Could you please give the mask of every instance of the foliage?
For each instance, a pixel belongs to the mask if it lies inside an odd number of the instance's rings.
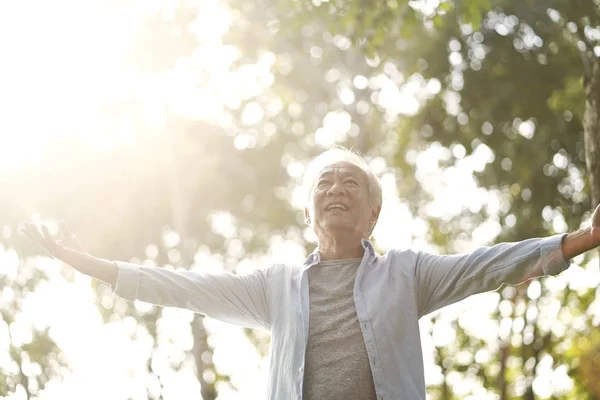
[[[235,55],[228,72],[237,73],[262,63],[269,65],[268,73],[256,77],[261,89],[246,91],[239,101],[222,100],[226,116],[219,123],[197,121],[172,108],[160,133],[147,120],[144,99],[133,97],[106,107],[104,116],[115,125],[130,123],[139,131],[135,146],[124,146],[107,153],[90,151],[84,143],[64,142],[48,148],[40,166],[23,168],[18,177],[2,170],[0,178],[10,197],[0,198],[0,221],[12,231],[35,210],[44,216],[63,217],[99,257],[129,259],[150,264],[200,268],[194,259],[200,250],[221,255],[221,265],[233,271],[240,260],[263,256],[275,238],[293,241],[312,251],[310,236],[304,229],[295,190],[305,162],[329,144],[341,143],[383,160],[386,172],[395,171],[399,191],[415,217],[427,222],[426,240],[442,251],[464,251],[472,240],[483,241],[476,228],[485,223],[499,232],[495,240],[517,240],[556,233],[578,227],[591,205],[586,179],[582,117],[585,99],[582,82],[598,44],[598,3],[591,0],[538,2],[473,0],[459,2],[395,1],[378,2],[344,1],[228,0],[232,21],[222,44]],[[588,287],[561,287],[527,285],[499,290],[498,307],[488,317],[496,326],[495,338],[475,338],[460,318],[450,322],[457,338],[447,346],[437,346],[435,358],[444,381],[427,389],[435,398],[452,399],[474,393],[456,393],[458,382],[473,382],[473,392],[497,393],[503,398],[535,398],[534,383],[550,360],[551,370],[566,367],[575,384],[570,394],[552,393],[555,398],[591,398],[597,394],[595,341],[585,339],[597,328],[595,290]],[[195,57],[199,40],[187,29],[200,13],[186,2],[173,9],[159,11],[140,24],[128,62],[138,72],[163,75],[189,61],[201,78],[211,74]],[[433,215],[427,210],[436,199],[416,161],[425,151],[436,151],[439,170],[449,172],[473,159],[483,159],[482,167],[472,168],[476,183],[490,192],[489,203]],[[52,368],[61,353],[43,330],[30,345],[11,345],[12,359],[22,366],[27,356],[42,365],[38,386],[57,376]],[[107,287],[99,285],[98,306],[107,321],[132,317],[154,338],[153,351],[160,347],[156,329],[163,312],[155,308],[145,312],[110,301]],[[197,319],[190,323],[198,379],[206,399],[215,397],[217,384],[204,380],[204,372],[216,373],[215,382],[228,380],[215,372],[203,324]],[[2,242],[24,259],[36,253],[33,247],[4,228]],[[4,322],[16,316],[27,290],[18,283],[13,304],[0,303]],[[234,223],[229,235],[214,229],[213,216],[225,211]],[[10,393],[24,379],[19,371],[8,376],[5,387],[0,370],[0,394]],[[266,338],[248,334],[264,355]],[[149,356],[146,368],[151,376],[160,378]],[[433,332],[445,323],[435,315],[431,324]],[[66,167],[59,161],[68,153],[70,164]],[[249,120],[250,110],[262,117]],[[148,391],[148,397],[160,398],[161,394]],[[167,367],[181,369],[182,362]],[[16,286],[2,280],[2,287]]]
[[[26,265],[15,265],[19,262],[14,251],[6,251],[0,245],[0,252],[4,253],[2,258],[6,261],[5,268],[12,267],[13,272],[0,277],[0,338],[2,338],[0,348],[0,396],[7,396],[12,393],[18,392],[18,388],[29,395],[36,396],[44,390],[48,382],[61,376],[66,371],[66,363],[60,352],[58,347],[49,334],[49,327],[33,323],[23,310],[23,304],[28,298],[46,278],[41,270],[32,268],[31,262]],[[10,259],[13,265],[9,266]]]
[[[377,57],[398,65],[422,66],[414,71],[435,84],[436,92],[413,117],[398,121],[398,134],[411,140],[400,141],[396,162],[404,169],[418,173],[411,151],[420,151],[438,143],[448,149],[449,156],[441,161],[445,168],[451,169],[482,147],[492,151],[485,168],[475,175],[479,185],[497,192],[501,203],[500,210],[483,207],[473,216],[472,209],[438,218],[428,218],[432,241],[451,252],[480,223],[491,220],[502,228],[497,240],[511,241],[562,232],[568,227],[577,228],[586,217],[591,205],[587,190],[582,119],[585,97],[582,84],[591,72],[590,64],[598,63],[600,10],[596,1],[578,1],[577,6],[567,1],[543,2],[499,1],[492,4],[464,1],[454,7],[441,5],[435,10],[420,9],[417,13],[426,29],[416,42],[420,50],[401,51],[395,43],[383,44],[368,38],[377,48]],[[533,398],[532,383],[537,374],[536,367],[543,357],[551,356],[555,369],[566,362],[576,382],[575,397],[584,399],[586,390],[595,391],[579,374],[589,375],[594,363],[593,352],[582,356],[582,369],[578,371],[578,358],[564,357],[562,347],[593,331],[598,323],[588,311],[594,289],[577,295],[567,288],[562,303],[572,309],[571,313],[582,316],[584,324],[574,336],[556,338],[535,320],[527,319],[520,332],[532,332],[533,339],[503,341],[522,367],[503,372],[506,383],[499,386],[501,397],[520,395]],[[538,301],[527,300],[525,288],[519,288],[515,297],[504,299],[516,304],[527,304],[520,310],[531,312],[539,307]],[[404,19],[377,28],[390,31],[405,23]],[[553,295],[544,289],[539,302],[552,301]],[[412,196],[417,209],[424,207],[421,198]],[[514,321],[523,317],[517,314],[507,316]],[[524,376],[526,381],[524,392],[519,382]],[[484,377],[483,382],[489,382],[495,372]],[[456,352],[473,347],[459,345]],[[543,340],[544,346],[536,347],[537,340]],[[445,391],[441,398],[451,398]],[[412,2],[416,7],[424,2]],[[591,110],[597,116],[600,110]]]

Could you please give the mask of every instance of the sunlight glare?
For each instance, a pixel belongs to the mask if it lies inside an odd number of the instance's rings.
[[[114,8],[116,3],[93,1],[83,3],[72,0],[62,0],[58,2],[34,2],[36,12],[32,12],[30,2],[4,2],[0,4],[0,28],[0,45],[5,51],[0,74],[0,108],[4,117],[0,120],[0,139],[3,145],[0,151],[0,167],[16,168],[21,164],[38,160],[43,148],[51,138],[74,135],[85,125],[90,125],[91,111],[97,108],[108,100],[119,96],[122,90],[117,90],[125,80],[119,76],[122,59],[130,44],[133,26],[128,15],[118,16]]]

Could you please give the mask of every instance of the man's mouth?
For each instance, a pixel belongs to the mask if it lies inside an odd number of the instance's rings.
[[[348,207],[341,203],[332,203],[326,207],[326,211],[337,210],[347,211],[348,209]]]

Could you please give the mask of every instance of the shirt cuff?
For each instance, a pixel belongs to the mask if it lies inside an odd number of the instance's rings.
[[[544,275],[556,275],[567,269],[570,265],[570,260],[565,260],[561,247],[563,238],[567,235],[566,233],[548,237],[541,240],[541,256],[542,268]]]
[[[117,278],[115,287],[111,288],[113,293],[125,299],[133,301],[137,299],[139,287],[140,275],[139,266],[135,264],[118,261],[113,261],[117,267]]]

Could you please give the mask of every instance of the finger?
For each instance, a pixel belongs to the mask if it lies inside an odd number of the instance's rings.
[[[37,228],[33,224],[29,223],[25,223],[25,228],[20,229],[24,233],[34,241],[41,247],[45,249],[49,254],[52,257],[52,250],[53,246],[48,244],[47,242],[40,233]]]
[[[45,246],[48,251],[52,257],[56,256],[57,245],[58,246],[56,242],[53,238],[47,226],[46,225],[42,225],[42,230],[44,234],[44,240]]]
[[[26,222],[25,225],[29,233],[32,237],[36,241],[41,244],[45,242],[43,237],[39,231],[36,226],[30,223]]]
[[[70,234],[72,234],[72,233],[67,224],[63,219],[59,220],[59,226],[60,230],[64,231]]]
[[[64,220],[60,220],[59,223],[59,228],[65,239],[76,239],[78,240],[76,236],[70,229]]]
[[[32,240],[40,245],[42,245],[39,238],[35,236],[34,231],[35,227],[33,230],[30,226],[25,226],[27,227],[22,228],[22,232],[23,232]]]
[[[30,238],[30,239],[35,240],[33,236],[31,234],[26,227],[21,227],[19,230],[19,232],[25,235]]]
[[[49,231],[48,227],[46,225],[42,225],[41,228],[43,234],[40,234],[38,230],[36,228],[35,232],[38,233],[41,238],[42,242],[44,246],[51,250],[54,248],[55,242],[52,235]]]
[[[52,250],[54,249],[56,245],[56,241],[53,236],[49,231],[48,227],[46,225],[42,225],[42,228],[44,240],[51,248]]]
[[[45,239],[50,240],[52,240],[52,236],[49,231],[47,226],[46,225],[42,225],[42,229]]]

